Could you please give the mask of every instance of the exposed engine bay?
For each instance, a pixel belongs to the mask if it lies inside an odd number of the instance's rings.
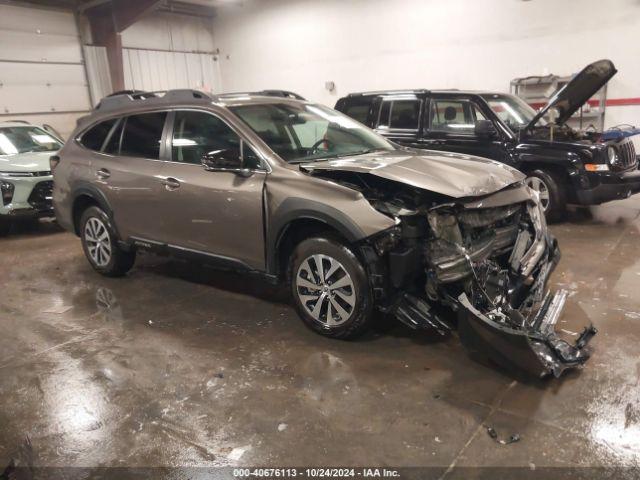
[[[573,345],[557,337],[554,327],[561,315],[567,295],[565,291],[550,293],[546,284],[561,256],[556,242],[548,232],[544,216],[536,195],[521,182],[485,196],[455,199],[368,174],[340,171],[322,171],[314,173],[360,191],[375,209],[396,219],[396,227],[368,239],[363,247],[372,250],[368,255],[378,306],[414,329],[434,329],[442,334],[457,330],[462,343],[471,350],[485,355],[495,362],[508,367],[516,367],[539,377],[551,374],[558,376],[566,369],[580,365],[589,358],[587,344],[597,330],[592,326],[586,327]],[[457,317],[441,307],[447,307],[458,313]]]

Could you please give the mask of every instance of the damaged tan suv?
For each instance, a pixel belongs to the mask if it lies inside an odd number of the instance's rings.
[[[74,135],[51,161],[54,174],[54,206],[59,223],[80,236],[86,257],[94,269],[107,276],[124,275],[133,265],[137,250],[144,249],[192,257],[228,268],[256,272],[273,281],[287,281],[300,317],[314,331],[334,338],[352,338],[368,328],[375,309],[389,313],[414,329],[434,329],[443,334],[456,329],[464,345],[502,364],[523,369],[535,375],[560,374],[564,369],[582,364],[589,357],[586,345],[596,330],[588,326],[573,345],[555,335],[554,327],[563,309],[566,292],[549,293],[545,285],[559,258],[559,248],[547,229],[538,196],[525,185],[521,172],[497,162],[466,155],[402,148],[335,110],[296,99],[249,95],[211,96],[187,89],[161,93],[138,92],[105,98],[92,114],[80,120]]]

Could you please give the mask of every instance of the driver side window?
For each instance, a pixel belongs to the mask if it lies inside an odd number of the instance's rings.
[[[172,143],[172,161],[200,165],[202,156],[207,153],[219,150],[229,150],[242,157],[246,168],[258,170],[261,166],[261,162],[258,156],[249,145],[240,138],[226,123],[216,116],[204,112],[190,111],[176,111],[175,116]]]
[[[431,102],[430,117],[430,130],[435,131],[461,135],[475,135],[475,124],[477,120],[485,120],[486,118],[474,103],[470,101],[464,100],[459,101],[455,100],[434,100]]]
[[[206,153],[219,150],[231,150],[240,155],[240,138],[227,124],[217,117],[207,113],[194,111],[179,111],[175,113],[174,128],[172,140],[172,161],[185,163],[200,164],[202,156]]]

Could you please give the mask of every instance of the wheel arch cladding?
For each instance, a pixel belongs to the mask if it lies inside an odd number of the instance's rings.
[[[92,185],[84,185],[74,190],[72,206],[72,219],[76,235],[79,235],[80,231],[79,221],[83,211],[90,206],[99,206],[111,219],[112,215],[112,210],[108,201],[102,192]]]
[[[267,234],[267,268],[269,273],[278,275],[282,273],[281,269],[283,258],[281,248],[288,246],[286,242],[292,238],[301,240],[321,231],[325,230],[334,232],[348,242],[353,243],[363,239],[366,235],[354,221],[338,209],[322,203],[311,200],[298,198],[289,198],[284,201],[273,214]],[[307,228],[309,235],[302,234]]]

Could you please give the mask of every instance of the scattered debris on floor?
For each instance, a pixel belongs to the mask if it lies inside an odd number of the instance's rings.
[[[287,430],[285,429],[289,426],[285,423],[280,423],[278,426],[278,431],[283,432],[281,431]]]
[[[243,456],[246,451],[251,450],[252,446],[250,445],[246,445],[246,446],[234,448],[228,455],[227,457],[228,459],[237,461],[238,460]]]
[[[506,445],[520,441],[521,439],[520,435],[516,433],[511,435],[507,440],[499,439],[498,435],[496,431],[493,427],[485,425],[487,432],[492,439],[498,443],[502,445]]]

